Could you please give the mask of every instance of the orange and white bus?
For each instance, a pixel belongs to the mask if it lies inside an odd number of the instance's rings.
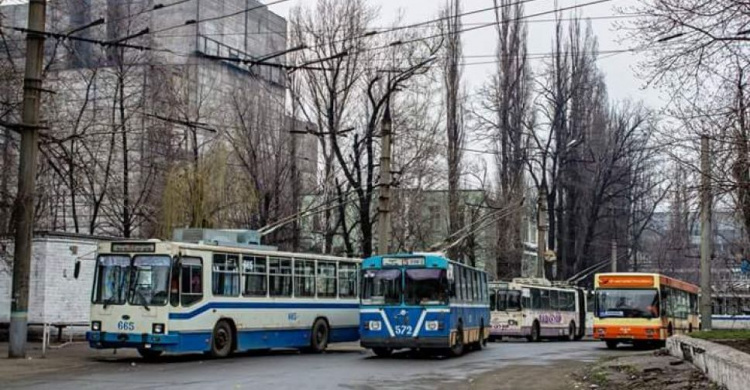
[[[661,345],[671,334],[688,333],[699,328],[698,303],[699,287],[691,284],[658,274],[636,273],[607,273],[595,275],[595,305],[594,338],[605,341],[608,348],[613,349],[619,344],[648,345]]]

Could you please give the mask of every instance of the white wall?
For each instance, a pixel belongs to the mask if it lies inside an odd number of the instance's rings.
[[[97,241],[90,239],[54,237],[35,238],[33,242],[29,310],[29,322],[36,323],[46,322],[57,323],[71,323],[88,322],[89,318],[91,287],[93,282],[94,260]],[[11,274],[0,272],[0,323],[8,323],[10,318]],[[74,265],[77,257],[82,257],[81,273],[78,279],[74,279]],[[72,253],[71,246],[77,246],[77,254]],[[12,244],[7,250],[12,254]]]

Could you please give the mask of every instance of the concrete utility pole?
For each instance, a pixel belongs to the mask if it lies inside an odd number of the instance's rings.
[[[547,232],[548,228],[547,217],[547,190],[546,183],[543,182],[539,188],[537,214],[537,244],[538,256],[536,277],[541,279],[545,278],[545,268],[546,264],[545,257],[547,249]]]
[[[380,166],[380,178],[379,199],[378,214],[379,212],[378,224],[378,254],[383,255],[389,253],[390,233],[390,222],[391,224],[390,211],[391,183],[391,149],[392,121],[390,113],[390,105],[388,102],[381,125],[382,139]]]
[[[34,195],[38,148],[38,137],[42,84],[42,71],[44,56],[44,35],[32,31],[45,32],[46,0],[30,0],[28,18],[27,47],[25,70],[22,122],[18,127],[21,137],[18,190],[15,208],[17,221],[14,248],[14,257],[9,346],[8,358],[25,358],[28,327],[28,307],[30,278],[31,250],[33,227]]]
[[[611,246],[611,272],[616,273],[617,271],[617,241],[616,239],[612,239]]]
[[[709,137],[705,135],[701,137],[701,208],[701,235],[700,268],[700,280],[701,294],[700,303],[701,325],[701,330],[711,330],[712,326],[711,317],[712,313],[711,294],[712,296],[711,281],[711,268],[710,264],[712,252],[712,228],[711,226],[712,200],[710,176],[711,173]]]

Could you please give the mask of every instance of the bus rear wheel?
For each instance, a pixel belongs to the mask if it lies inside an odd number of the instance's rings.
[[[163,351],[144,348],[138,348],[137,350],[140,356],[146,360],[154,360],[161,356],[163,353]]]
[[[617,348],[618,344],[618,342],[614,340],[605,340],[607,348],[613,350]]]
[[[483,320],[480,324],[479,334],[479,338],[475,345],[475,350],[480,351],[485,347],[487,346],[487,340],[485,337],[484,323]]]
[[[328,343],[330,331],[328,325],[326,321],[322,319],[317,319],[313,325],[310,340],[310,346],[307,350],[312,353],[322,353],[326,350]]]
[[[384,358],[388,357],[392,354],[393,350],[390,348],[374,348],[372,349],[375,355],[381,358]]]
[[[569,325],[568,334],[568,335],[565,340],[568,341],[574,341],[576,337],[576,327],[575,322],[571,321]]]
[[[227,357],[231,354],[234,343],[233,337],[234,335],[231,326],[225,321],[219,321],[214,328],[212,335],[210,355],[215,358],[223,358]]]

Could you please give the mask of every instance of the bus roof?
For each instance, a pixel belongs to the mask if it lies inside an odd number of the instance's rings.
[[[428,267],[437,268],[448,268],[448,264],[460,265],[467,268],[483,272],[484,270],[459,263],[449,259],[441,254],[423,253],[400,253],[402,254],[382,255],[374,256],[363,260],[363,268],[380,268],[384,267],[383,263],[383,259],[424,259],[424,265]]]
[[[168,253],[172,255],[177,255],[181,249],[242,254],[248,254],[274,257],[272,256],[337,261],[343,261],[341,260],[360,262],[361,258],[348,258],[316,254],[275,251],[264,249],[257,249],[246,247],[188,243],[171,241],[149,240],[124,240],[120,241],[101,242],[98,249],[99,254],[108,253],[137,254],[162,253]]]
[[[657,273],[604,273],[595,275],[595,288],[658,288],[661,286],[666,286],[696,294],[700,293],[700,288],[695,285]]]

